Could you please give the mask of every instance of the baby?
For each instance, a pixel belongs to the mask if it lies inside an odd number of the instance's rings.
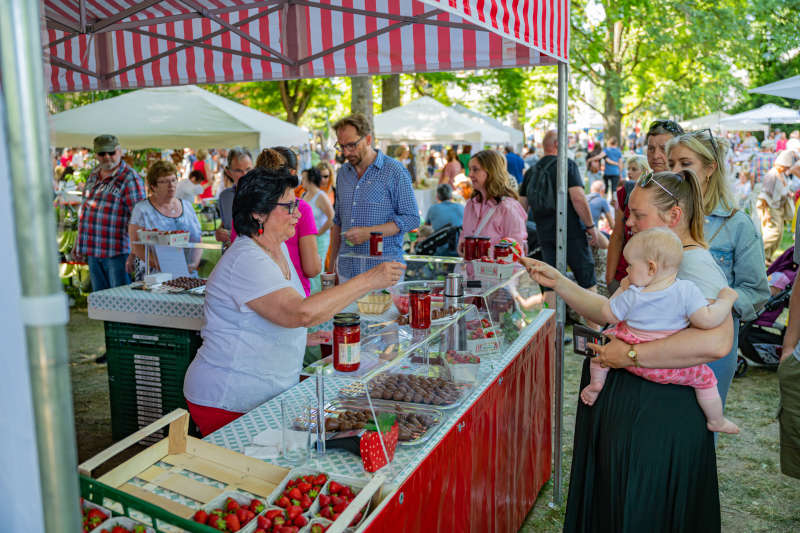
[[[709,304],[697,286],[692,282],[676,278],[682,258],[682,244],[673,232],[665,228],[653,228],[635,234],[624,247],[623,254],[628,264],[628,274],[617,291],[603,307],[604,319],[615,326],[607,331],[624,342],[635,344],[665,337],[690,325],[698,328],[710,329],[720,325],[730,314],[738,293],[728,287],[722,289],[714,303]],[[708,430],[716,432],[738,433],[739,429],[734,423],[724,418],[722,402],[716,386],[718,381],[707,364],[687,368],[659,369],[628,367],[629,371],[650,381],[690,386],[695,389],[698,403],[706,417]],[[588,405],[593,405],[604,384],[608,370],[594,362],[590,365],[591,381],[581,392],[581,400]]]

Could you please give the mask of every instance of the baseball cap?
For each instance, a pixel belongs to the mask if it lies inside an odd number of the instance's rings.
[[[117,137],[113,135],[108,134],[104,134],[94,138],[94,153],[103,152],[112,152],[116,150],[120,145]]]
[[[792,150],[783,150],[777,157],[774,163],[775,166],[789,167],[793,166],[798,160],[800,158],[796,152]]]

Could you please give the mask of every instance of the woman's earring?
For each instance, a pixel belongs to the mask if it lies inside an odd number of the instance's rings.
[[[260,222],[259,225],[258,233],[259,235],[263,235],[264,230],[263,223],[264,222]]]

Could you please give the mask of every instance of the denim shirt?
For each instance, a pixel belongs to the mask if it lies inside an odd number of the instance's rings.
[[[740,209],[729,220],[732,210],[719,204],[711,214],[705,216],[704,235],[709,245],[709,250],[717,263],[725,274],[729,284],[738,294],[738,298],[734,305],[734,312],[740,318],[746,321],[754,319],[770,295],[765,266],[763,242],[750,217]]]

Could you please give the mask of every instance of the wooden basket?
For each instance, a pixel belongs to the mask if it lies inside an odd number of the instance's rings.
[[[392,297],[390,293],[377,292],[373,292],[357,300],[358,309],[360,314],[381,314],[385,312],[390,308],[392,301]]]

